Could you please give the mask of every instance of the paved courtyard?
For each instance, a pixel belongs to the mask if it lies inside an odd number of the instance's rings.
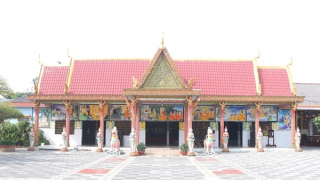
[[[10,153],[0,153],[0,179],[85,179],[91,180],[96,179],[112,179],[116,180],[129,179],[131,180],[136,179],[191,179],[197,180],[204,179],[236,179],[240,180],[255,179],[311,179],[309,180],[319,179],[320,175],[320,148],[304,148],[304,151],[300,153],[288,149],[280,151],[270,151],[261,153],[253,152],[239,152],[221,153],[210,156],[197,156],[193,157],[173,156],[147,156],[131,157],[127,155],[107,155],[107,153],[100,153],[88,151],[74,151],[64,152],[43,150],[30,152],[23,148]]]

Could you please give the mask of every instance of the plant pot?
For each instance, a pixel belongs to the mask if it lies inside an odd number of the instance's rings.
[[[139,156],[140,155],[144,155],[145,151],[138,151]]]
[[[184,151],[180,151],[180,154],[184,156],[187,154],[187,151],[183,152]]]

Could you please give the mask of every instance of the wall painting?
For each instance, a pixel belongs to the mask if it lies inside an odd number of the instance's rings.
[[[150,121],[148,120],[155,121],[182,121],[183,119],[183,106],[181,105],[142,105],[141,108],[141,120],[144,121]]]
[[[213,121],[215,116],[214,107],[215,106],[197,106],[194,110],[194,121],[199,121],[203,120],[206,121],[211,120]]]
[[[243,130],[246,131],[250,131],[251,125],[252,127],[252,122],[245,122],[241,123],[243,124]]]
[[[277,107],[273,106],[261,106],[260,109],[259,121],[277,121]],[[247,110],[247,121],[255,122],[255,106],[248,106],[246,112]]]
[[[131,119],[131,115],[130,108],[126,105],[111,105],[110,108],[110,120],[129,120]]]
[[[65,120],[66,118],[66,110],[65,105],[61,104],[59,105],[53,105],[52,108],[52,120]]]
[[[40,108],[39,113],[39,127],[50,127],[51,119],[51,108]]]
[[[100,110],[99,105],[80,105],[79,119],[82,120],[100,120]],[[104,119],[108,119],[108,106],[106,105],[104,105]]]
[[[243,106],[225,106],[224,113],[224,121],[245,121],[246,119],[245,111],[245,107]],[[217,117],[216,120],[219,121],[220,121],[220,107],[217,107],[216,110]]]
[[[289,109],[280,109],[278,112],[278,129],[280,130],[284,130],[291,129],[291,110]]]

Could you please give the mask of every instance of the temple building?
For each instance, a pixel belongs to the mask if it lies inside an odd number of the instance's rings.
[[[129,146],[129,134],[132,128],[136,130],[137,142],[145,142],[147,146],[177,146],[186,141],[187,130],[192,128],[195,135],[195,147],[202,147],[208,127],[214,130],[214,147],[219,147],[222,143],[222,133],[226,126],[229,133],[229,146],[240,147],[254,147],[256,142],[255,136],[260,126],[265,136],[271,129],[274,133],[274,143],[279,147],[293,147],[296,124],[295,120],[297,105],[305,100],[303,96],[296,96],[296,88],[293,84],[289,65],[282,67],[257,67],[257,57],[250,59],[173,60],[163,45],[150,60],[140,59],[89,59],[83,60],[70,57],[70,65],[46,66],[42,63],[38,82],[35,86],[35,91],[33,95],[29,95],[28,99],[34,101],[35,117],[35,127],[40,127],[51,144],[60,145],[63,126],[66,127],[67,141],[70,146],[87,145],[95,145],[97,132],[100,127],[104,135],[104,145],[110,147],[111,131],[114,126],[118,128],[119,137],[122,146]],[[50,114],[43,117],[40,110],[39,103],[49,106]],[[263,146],[269,143],[267,136],[263,140]],[[34,128],[37,137],[38,128]],[[40,116],[46,120],[39,121]]]

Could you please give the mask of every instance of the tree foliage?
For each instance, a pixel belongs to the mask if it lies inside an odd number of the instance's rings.
[[[14,93],[5,79],[1,76],[0,77],[0,94],[4,97],[9,99],[13,99],[11,98],[14,97],[15,94]]]
[[[311,119],[315,126],[317,127],[319,133],[320,131],[320,116],[316,116],[318,117],[315,117]]]
[[[18,110],[17,110],[10,106],[5,104],[1,105],[0,106],[0,122],[1,124],[4,120],[9,119],[20,119],[24,117],[24,115]]]
[[[18,144],[22,146],[23,145],[28,146],[30,142],[29,137],[29,133],[31,130],[30,123],[27,121],[19,121],[17,125],[15,124],[10,124],[12,123],[5,121],[7,122],[4,122],[2,127],[1,128],[1,139],[4,140],[11,140],[14,144],[18,145]]]

